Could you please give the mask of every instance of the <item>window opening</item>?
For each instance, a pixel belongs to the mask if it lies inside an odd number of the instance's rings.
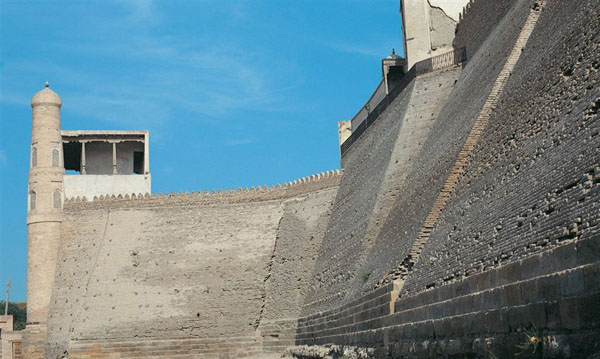
[[[31,190],[29,194],[29,207],[30,211],[36,209],[36,192],[32,190]]]
[[[57,190],[54,191],[53,198],[53,207],[59,209],[62,207],[62,200],[61,191],[57,189]]]
[[[37,148],[35,147],[32,148],[31,161],[31,165],[32,167],[36,167],[37,165]]]
[[[58,148],[54,147],[52,150],[52,166],[55,167],[59,167],[59,152]]]
[[[144,172],[144,153],[140,151],[134,151],[133,168],[133,173],[138,174],[143,174]]]

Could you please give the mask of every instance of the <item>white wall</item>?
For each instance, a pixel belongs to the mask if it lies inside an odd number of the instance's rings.
[[[451,17],[455,22],[459,22],[459,14],[462,13],[463,9],[469,1],[467,0],[429,0],[429,4],[432,6],[441,8],[447,16]]]
[[[468,0],[401,0],[402,17],[405,49],[405,54],[408,69],[417,62],[443,53],[452,50],[452,41],[454,37],[454,27],[463,8],[468,2]],[[439,13],[436,8],[441,9],[445,15],[436,17],[432,19],[430,15]]]
[[[73,198],[78,196],[82,197],[85,196],[88,200],[92,200],[94,196],[107,195],[130,194],[151,193],[151,174],[145,175],[87,175],[64,175],[64,184],[65,198]]]

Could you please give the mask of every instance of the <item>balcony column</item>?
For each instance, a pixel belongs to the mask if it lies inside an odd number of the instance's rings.
[[[80,171],[82,175],[85,175],[86,173],[86,158],[85,149],[86,141],[82,141],[81,143],[82,145],[81,154],[81,158]]]
[[[116,142],[112,142],[113,148],[113,162],[112,160],[113,168],[113,175],[116,175],[117,173],[117,161],[116,146]]]
[[[146,176],[149,172],[149,133],[146,132],[144,138],[144,173]]]

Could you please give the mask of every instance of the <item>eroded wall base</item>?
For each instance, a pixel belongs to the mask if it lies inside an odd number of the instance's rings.
[[[508,358],[523,350],[522,344],[534,342],[520,357],[586,358],[600,350],[600,280],[600,235],[590,239],[575,241],[512,263],[438,287],[394,299],[392,286],[383,287],[348,305],[330,311],[299,319],[296,345],[327,346],[333,345],[370,348],[373,352],[367,358],[453,357],[487,357]],[[535,346],[537,354],[532,353]]]

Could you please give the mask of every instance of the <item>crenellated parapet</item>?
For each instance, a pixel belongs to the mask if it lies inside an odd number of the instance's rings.
[[[305,177],[281,184],[256,186],[233,189],[206,190],[164,193],[145,193],[118,195],[103,195],[89,199],[85,197],[78,197],[65,200],[64,210],[74,210],[108,208],[120,208],[170,206],[176,205],[180,206],[200,204],[236,203],[284,199],[338,186],[343,171],[336,169]]]

